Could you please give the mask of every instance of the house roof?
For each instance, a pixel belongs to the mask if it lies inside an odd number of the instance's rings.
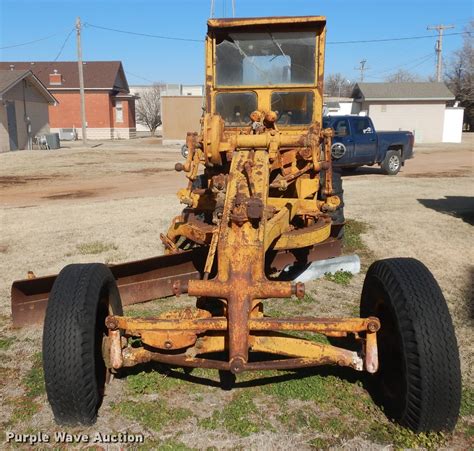
[[[30,70],[0,70],[0,98],[22,80],[27,79],[37,88],[40,93],[46,99],[48,103],[57,103],[56,99],[41,82]]]
[[[31,70],[41,81],[47,88],[52,90],[79,89],[78,64],[73,61],[71,62],[0,62],[0,70],[8,70],[13,68],[15,70]],[[83,63],[84,85],[85,89],[117,90],[118,91],[129,92],[129,88],[122,65],[120,61],[88,61]],[[49,80],[49,75],[56,73],[61,74],[62,81],[62,85],[50,85]]]
[[[440,82],[412,82],[390,83],[361,83],[356,84],[352,93],[352,97],[360,101],[381,100],[439,100],[446,101],[453,100],[455,97],[445,84]]]

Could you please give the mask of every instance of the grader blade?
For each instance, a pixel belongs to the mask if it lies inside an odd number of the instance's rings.
[[[208,248],[196,248],[189,251],[184,251],[177,254],[164,255],[110,266],[111,270],[117,281],[123,305],[131,305],[174,295],[173,287],[176,283],[183,284],[192,279],[198,279],[203,270]],[[49,296],[57,275],[42,276],[14,281],[11,288],[11,306],[13,327],[22,327],[35,324],[42,324]],[[287,270],[279,276],[279,280],[295,278],[303,273],[311,262],[325,259],[340,255],[341,251],[341,244],[339,240],[330,238],[323,242],[309,248],[295,250],[290,252],[280,251],[267,254],[265,265],[267,272]]]
[[[123,305],[127,305],[144,302],[154,299],[173,295],[173,284],[178,281],[186,281],[190,279],[199,278],[203,260],[206,254],[206,249],[198,248],[170,255],[166,255],[109,266],[117,281]],[[11,290],[11,302],[13,326],[20,327],[32,324],[39,324],[43,322],[49,295],[57,276],[56,274],[48,276],[14,281]]]

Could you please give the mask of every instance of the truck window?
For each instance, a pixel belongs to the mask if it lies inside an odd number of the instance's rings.
[[[335,134],[340,137],[347,136],[349,133],[349,125],[347,119],[342,119],[337,121],[334,125]]]
[[[277,124],[282,125],[304,125],[312,123],[313,109],[313,102],[314,96],[312,92],[273,92],[271,98],[271,109],[277,113]]]
[[[355,117],[351,120],[353,121],[354,129],[354,133],[358,135],[361,135],[370,133],[374,133],[370,120],[366,117]]]
[[[260,86],[298,84],[314,85],[315,81],[316,67],[316,32],[310,31],[301,31],[297,32],[234,32],[224,33],[218,38],[216,48],[216,81],[218,86]]]
[[[250,122],[250,114],[257,109],[257,95],[253,92],[240,92],[238,93],[218,93],[216,96],[216,113],[220,115],[224,120],[225,124],[229,126],[239,126],[248,125]]]

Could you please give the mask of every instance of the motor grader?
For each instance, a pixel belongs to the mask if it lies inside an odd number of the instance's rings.
[[[189,132],[186,138],[187,158],[174,167],[186,177],[187,185],[177,193],[184,208],[161,237],[166,255],[108,267],[100,263],[67,265],[58,275],[14,282],[12,289],[13,324],[20,326],[44,321],[43,354],[47,395],[57,422],[65,424],[94,423],[108,376],[133,365],[157,362],[177,367],[198,367],[218,370],[223,378],[254,370],[283,370],[332,364],[366,373],[367,386],[390,418],[415,431],[452,430],[458,417],[460,401],[460,373],[458,352],[452,322],[440,288],[427,268],[416,259],[394,258],[374,262],[367,271],[361,298],[360,317],[346,318],[295,317],[287,318],[266,316],[261,302],[266,299],[303,297],[305,286],[296,279],[314,261],[340,256],[344,224],[341,174],[332,170],[332,129],[322,129],[324,55],[326,27],[324,16],[238,19],[212,19],[208,21],[205,74],[206,102],[199,132]],[[153,317],[136,318],[125,315],[121,306],[184,294],[197,301],[194,306]],[[326,335],[331,344],[300,338],[301,333]]]

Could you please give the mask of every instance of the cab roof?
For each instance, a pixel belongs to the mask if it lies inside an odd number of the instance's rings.
[[[235,28],[258,27],[272,25],[287,25],[291,26],[300,25],[306,27],[326,25],[326,17],[322,16],[285,16],[277,17],[264,17],[242,18],[223,18],[209,19],[207,23],[209,31],[217,29],[230,28]]]

